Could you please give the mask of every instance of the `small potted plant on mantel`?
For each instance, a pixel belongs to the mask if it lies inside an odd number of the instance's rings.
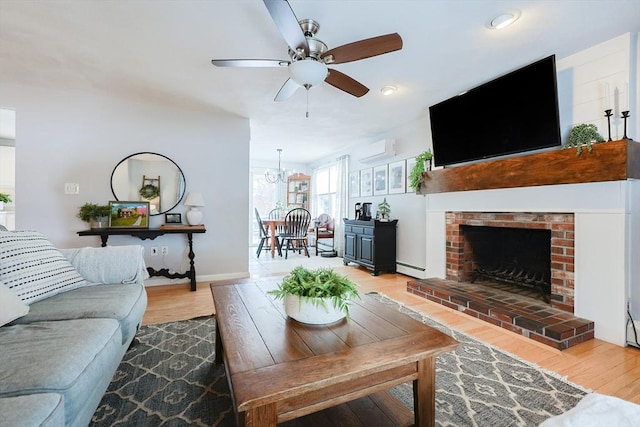
[[[324,324],[333,323],[349,316],[349,300],[359,296],[357,286],[345,276],[340,275],[330,268],[320,268],[316,270],[309,270],[299,265],[291,271],[277,288],[268,292],[278,299],[284,299],[285,311],[288,316],[300,322],[310,324]]]
[[[415,191],[418,192],[422,183],[422,174],[423,172],[431,170],[431,163],[433,155],[430,149],[427,149],[426,151],[420,154],[416,157],[416,161],[409,175],[409,179],[411,188]]]
[[[77,217],[83,221],[89,223],[90,228],[103,228],[108,227],[109,221],[110,209],[109,205],[100,205],[92,203],[86,203],[80,207]]]
[[[589,153],[591,153],[593,149],[592,144],[605,141],[602,135],[598,132],[597,127],[593,124],[580,124],[573,127],[570,132],[567,141],[563,146],[563,148],[567,148],[576,147],[578,157],[582,154],[584,145],[586,146]]]

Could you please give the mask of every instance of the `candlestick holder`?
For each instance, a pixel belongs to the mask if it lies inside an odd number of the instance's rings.
[[[626,111],[622,111],[621,114],[622,114],[621,118],[623,118],[624,122],[624,134],[623,138],[626,139],[628,139],[627,134],[627,119],[630,115],[628,110]]]
[[[608,141],[612,141],[611,136],[611,128],[610,117],[613,115],[612,110],[613,109],[606,109],[605,112],[605,117],[607,117],[608,123]]]

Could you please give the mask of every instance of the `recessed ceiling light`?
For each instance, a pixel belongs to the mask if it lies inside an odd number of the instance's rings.
[[[520,11],[510,11],[501,14],[495,17],[489,22],[486,24],[487,28],[494,29],[502,29],[512,24],[519,19],[520,15]]]
[[[391,95],[396,92],[398,88],[396,86],[390,85],[386,85],[388,86],[385,86],[380,89],[381,93],[385,96],[387,96]]]

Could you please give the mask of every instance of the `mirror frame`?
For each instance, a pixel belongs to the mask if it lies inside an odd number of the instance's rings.
[[[182,170],[173,160],[166,156],[158,153],[152,152],[137,152],[126,157],[121,160],[114,168],[111,174],[110,181],[111,190],[114,197],[116,201],[124,201],[119,199],[113,186],[114,182],[114,175],[119,166],[131,158],[138,155],[154,155],[159,156],[167,160],[173,164],[177,169],[179,173],[182,178],[182,185],[181,192],[176,202],[172,206],[167,209],[163,209],[155,213],[150,214],[151,216],[155,216],[164,214],[168,212],[177,207],[184,197],[186,193],[186,179]]]

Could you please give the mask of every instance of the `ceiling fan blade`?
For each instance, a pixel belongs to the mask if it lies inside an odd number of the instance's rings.
[[[287,44],[293,51],[304,50],[305,56],[309,56],[309,46],[307,40],[293,11],[287,0],[263,0],[272,18]]]
[[[291,79],[287,79],[287,80],[283,85],[273,100],[277,102],[284,101],[290,98],[297,90],[300,86]]]
[[[325,82],[356,97],[360,97],[366,94],[369,90],[368,88],[357,81],[350,77],[345,74],[333,69],[329,69],[328,77],[326,77]]]
[[[339,64],[358,60],[384,54],[402,49],[403,45],[402,39],[398,33],[392,33],[358,41],[340,46],[329,50],[320,56],[327,64]]]
[[[221,67],[284,67],[288,66],[291,62],[284,60],[256,59],[223,59],[217,60],[215,59],[210,62],[214,65]]]

